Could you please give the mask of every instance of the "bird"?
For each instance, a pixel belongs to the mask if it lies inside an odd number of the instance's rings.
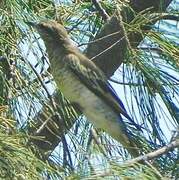
[[[125,147],[130,154],[135,157],[139,155],[139,150],[128,130],[123,118],[127,118],[132,125],[134,122],[127,113],[125,108],[122,102],[113,88],[109,82],[103,71],[98,68],[89,58],[84,55],[72,41],[69,36],[67,31],[64,26],[60,24],[53,20],[47,20],[35,23],[31,23],[36,29],[44,42],[50,63],[51,72],[58,87],[63,94],[72,104],[76,104],[91,123],[97,128],[103,129],[109,135],[116,140]],[[140,131],[140,127],[136,126],[135,130]]]

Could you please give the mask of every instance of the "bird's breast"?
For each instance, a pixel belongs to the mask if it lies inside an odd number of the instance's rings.
[[[57,85],[66,98],[68,98],[71,102],[80,101],[85,97],[85,93],[87,89],[86,88],[73,73],[71,70],[65,67],[61,68],[57,68],[59,67],[57,66],[53,68],[53,72],[52,73],[54,77],[55,81],[57,84]]]
[[[103,129],[113,137],[118,140],[119,138],[123,136],[123,131],[121,128],[119,124],[118,117],[119,119],[118,114],[115,113],[112,108],[85,86],[71,70],[65,67],[60,69],[59,69],[58,66],[54,67],[52,73],[57,84],[57,85],[66,98],[70,100],[72,102],[79,104],[83,111],[83,113],[88,119],[90,121],[95,125],[95,127]]]

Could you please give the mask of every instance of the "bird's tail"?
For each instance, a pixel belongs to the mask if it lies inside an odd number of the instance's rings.
[[[139,152],[140,143],[139,141],[140,135],[138,134],[143,132],[143,127],[135,122],[132,118],[128,115],[123,103],[122,102],[113,88],[110,84],[109,82],[108,85],[108,89],[111,94],[115,99],[118,103],[122,113],[118,114],[118,119],[122,133],[120,137],[117,137],[120,139],[117,139],[127,150],[132,156],[136,157],[140,155],[140,150]],[[124,116],[125,118],[121,117]]]
[[[111,94],[115,99],[118,103],[121,108],[122,112],[120,113],[129,120],[128,121],[127,123],[136,128],[136,130],[143,132],[142,131],[143,127],[135,122],[128,114],[125,108],[123,103],[112,86],[111,86],[109,82],[108,83],[108,89]],[[119,113],[120,118],[122,118],[120,114]]]
[[[123,120],[122,116],[120,114],[119,116],[119,120],[118,118],[120,125],[120,126],[122,129],[122,135],[118,138],[120,139],[117,139],[123,146],[133,157],[136,157],[140,155],[139,140],[137,135],[138,131],[137,132],[135,128],[134,130],[128,128],[124,121]]]

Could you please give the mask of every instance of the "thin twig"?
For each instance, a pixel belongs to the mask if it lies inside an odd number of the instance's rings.
[[[57,114],[57,108],[56,104],[54,100],[50,94],[46,86],[44,85],[42,77],[39,75],[35,69],[31,64],[31,63],[28,62],[29,65],[37,77],[42,86],[47,94],[47,96],[50,100],[52,107],[52,109],[49,105],[49,108],[53,114],[51,115],[55,116],[53,115],[57,115],[57,118],[60,120],[58,121],[62,121],[62,119],[59,114],[58,112]],[[50,118],[49,118],[44,121],[36,132],[35,134],[40,133],[46,126],[47,128],[47,124],[51,121],[53,120]],[[54,132],[53,134],[55,134]]]
[[[157,18],[154,20],[170,20],[179,21],[179,15],[177,14],[162,13],[161,13],[154,13],[151,15],[155,15],[153,16]]]
[[[104,9],[99,2],[99,0],[92,0],[92,2],[95,7],[104,21],[107,22],[108,21],[110,17]]]
[[[119,25],[120,28],[121,26],[121,30],[124,35],[124,38],[127,44],[127,46],[132,52],[132,47],[130,41],[128,37],[128,34],[124,26],[123,17],[122,18],[121,12],[118,6],[116,13],[116,17],[118,21]]]
[[[89,59],[91,60],[95,59],[103,54],[111,49],[119,43],[124,39],[126,38],[124,36],[122,37],[110,46],[106,48],[106,49],[99,53],[95,56]]]
[[[118,34],[120,34],[121,30],[114,32],[106,35],[100,38],[96,39],[95,40],[84,43],[79,44],[78,47],[85,46],[83,45],[95,44],[95,43],[106,39],[110,37],[112,38],[112,36],[114,36]]]
[[[135,83],[129,82],[129,83],[118,81],[120,80],[115,80],[114,78],[110,78],[109,81],[110,81],[117,84],[127,86],[125,85],[130,86],[143,86],[147,87],[147,84],[145,83]],[[174,86],[178,86],[179,84],[179,83],[168,83],[164,82],[166,83],[161,83],[162,86],[172,86],[170,85]]]
[[[98,136],[95,129],[92,127],[90,131],[92,136],[92,137],[98,146],[101,151],[106,158],[107,156],[107,155],[104,147],[100,141],[99,142]]]
[[[125,162],[125,164],[130,164],[137,163],[143,161],[148,161],[159,157],[164,154],[168,153],[168,152],[173,150],[178,147],[179,147],[179,139],[175,139],[177,140],[173,141],[167,145],[159,149],[144,155],[138,157],[131,160]]]

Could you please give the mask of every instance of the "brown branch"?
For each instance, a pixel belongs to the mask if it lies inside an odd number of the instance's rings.
[[[34,121],[29,129],[29,134],[31,134],[31,136],[29,144],[33,143],[39,149],[42,154],[42,157],[45,158],[50,154],[59,143],[61,141],[61,137],[68,132],[75,122],[77,118],[77,117],[73,116],[75,117],[70,116],[69,118],[64,120],[64,119],[60,117],[59,113],[59,109],[63,107],[58,107],[63,105],[59,97],[59,93],[55,93],[53,97],[57,105],[57,109],[56,113],[51,112],[50,113],[49,108],[51,109],[48,104],[43,106],[43,108],[36,117],[35,123]],[[68,109],[72,108],[76,110],[79,114],[79,112],[76,106],[65,103],[64,105],[67,110],[68,107]]]
[[[104,21],[107,22],[107,19],[108,21],[110,17],[109,16],[105,10],[104,8],[103,10],[103,8],[99,2],[99,0],[92,0],[92,2],[99,13]]]
[[[162,0],[162,4],[161,1],[144,0],[131,0],[130,2],[130,6],[137,12],[139,12],[150,7],[154,8],[153,9],[153,11],[157,12],[161,12],[165,11],[166,7],[170,4],[172,0]]]
[[[177,140],[173,141],[167,145],[159,149],[144,155],[138,157],[131,160],[125,162],[125,164],[130,164],[142,162],[152,160],[161,156],[162,155],[167,153],[179,147],[179,139],[175,139]]]
[[[89,44],[86,55],[90,58],[97,57],[93,60],[97,66],[101,68],[108,78],[109,77],[113,75],[113,74],[125,59],[125,55],[127,51],[127,44],[124,38],[123,38],[124,34],[123,35],[122,27],[119,23],[118,19],[115,14],[102,28],[100,32],[98,33],[94,39],[95,43]],[[151,9],[151,13],[153,12],[164,11],[171,1],[172,0],[165,0],[162,5],[162,7],[160,1],[142,0],[144,1],[138,0],[134,0],[130,2],[130,4],[131,8],[138,12],[150,7],[154,7]],[[129,23],[133,20],[134,16],[132,11],[128,8],[124,7],[121,12],[123,19],[124,23]],[[136,43],[132,43],[133,47],[137,47],[143,38],[140,33],[136,33],[132,34],[128,37],[130,41],[130,42],[134,42]],[[113,33],[116,35],[102,39],[101,38],[108,35]],[[111,48],[109,49],[111,50],[106,51],[104,50],[110,47],[115,43],[116,45]],[[118,43],[117,42],[120,39],[124,39]],[[101,52],[105,52],[103,53],[101,55]],[[100,54],[100,56],[97,55]],[[115,33],[118,32],[120,33]]]
[[[170,20],[179,21],[179,17],[178,14],[174,14],[160,13],[154,13],[154,14],[157,18],[157,20],[162,20],[160,19],[165,20]]]

